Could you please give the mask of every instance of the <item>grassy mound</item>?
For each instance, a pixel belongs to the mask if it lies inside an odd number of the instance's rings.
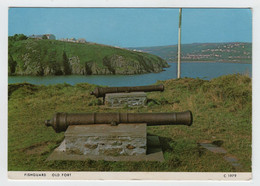
[[[205,172],[251,171],[252,117],[252,89],[251,78],[237,74],[220,77],[209,81],[205,80],[188,78],[174,79],[158,82],[164,84],[165,88],[165,92],[154,92],[148,93],[148,106],[140,108],[131,108],[111,109],[99,104],[103,101],[88,94],[97,86],[88,84],[78,84],[74,86],[63,84],[44,86],[37,86],[29,84],[9,84],[8,125],[8,170],[17,171],[42,171],[53,170],[60,171],[64,170],[77,171],[162,171]],[[46,128],[44,124],[45,120],[51,118],[55,112],[135,112],[174,112],[189,110],[193,111],[194,121],[192,127],[182,126],[154,126],[148,127],[148,134],[159,136],[165,158],[165,162],[129,162],[85,161],[66,161],[44,162],[50,154],[60,143],[64,137],[64,133],[56,134],[52,128]],[[197,144],[203,141],[209,141],[226,149],[228,153],[237,158],[242,166],[240,169],[236,169],[229,163],[224,160],[222,154],[215,154],[202,148]]]

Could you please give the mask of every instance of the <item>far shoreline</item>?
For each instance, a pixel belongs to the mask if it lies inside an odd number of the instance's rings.
[[[181,63],[228,63],[243,64],[252,64],[252,61],[248,62],[236,61],[237,62],[232,61],[234,62],[230,61],[181,61]],[[175,62],[170,62],[166,60],[168,64],[169,63],[177,63],[177,61]]]
[[[170,68],[171,65],[175,63],[176,64],[178,63],[176,62],[169,62],[165,60],[169,65],[168,67],[164,67],[161,71],[157,72],[144,73],[136,74],[95,74],[87,75],[79,74],[61,75],[46,75],[42,76],[36,75],[28,75],[22,74],[24,75],[18,74],[8,74],[8,77],[52,77],[75,76],[126,76],[141,75],[155,73],[155,74],[160,73],[164,71],[166,71],[167,68]],[[229,64],[245,64],[252,65],[252,63],[240,62],[226,62],[220,61],[222,62],[212,61],[181,61],[181,63],[191,63],[189,64],[194,63],[216,63]]]

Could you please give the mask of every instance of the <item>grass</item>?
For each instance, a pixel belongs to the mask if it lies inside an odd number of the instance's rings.
[[[189,78],[175,79],[157,82],[165,85],[165,92],[154,92],[148,93],[149,102],[147,107],[137,108],[129,108],[127,107],[115,109],[106,108],[104,105],[100,105],[102,99],[98,99],[88,94],[97,86],[88,84],[78,84],[74,86],[63,84],[44,86],[39,86],[28,84],[9,84],[8,121],[8,170],[13,171],[48,171],[52,170],[59,171],[159,171],[193,172],[230,172],[234,171],[243,172],[251,172],[252,116],[252,89],[251,78],[244,75],[235,74],[221,77],[210,80],[193,79]],[[148,134],[159,136],[162,147],[165,160],[164,162],[119,162],[97,161],[90,160],[86,161],[61,161],[45,162],[46,159],[56,147],[60,144],[64,137],[64,133],[55,133],[53,129],[45,127],[44,121],[52,117],[55,112],[136,112],[171,112],[184,111],[189,110],[193,111],[194,121],[192,127],[182,126],[154,126],[148,127]],[[223,159],[223,155],[213,153],[204,149],[197,144],[202,141],[208,141],[219,144],[239,160],[242,168],[236,169]]]
[[[86,68],[86,64],[90,65],[94,63],[101,68],[105,66],[104,62],[106,58],[108,59],[115,55],[120,56],[126,61],[131,61],[130,65],[121,67],[123,69],[137,67],[134,65],[139,65],[143,66],[143,69],[148,70],[145,68],[151,68],[154,66],[151,64],[161,64],[161,67],[168,67],[167,62],[154,55],[146,53],[137,52],[120,48],[117,48],[110,46],[93,43],[74,43],[55,40],[44,40],[26,39],[28,40],[14,41],[9,41],[9,54],[15,62],[14,68],[14,72],[11,73],[10,69],[13,63],[9,62],[9,73],[16,75],[41,75],[36,73],[39,69],[43,68],[46,69],[47,67],[55,71],[62,70],[62,68],[66,68],[63,63],[63,54],[65,51],[67,58],[78,57],[79,61],[79,65],[81,69]],[[51,75],[57,75],[56,73]]]

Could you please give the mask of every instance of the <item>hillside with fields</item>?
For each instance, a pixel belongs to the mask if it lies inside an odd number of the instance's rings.
[[[129,75],[130,74],[138,74],[156,72],[161,72],[164,68],[169,66],[166,61],[154,55],[145,53],[137,52],[119,48],[93,43],[74,43],[54,40],[44,39],[39,40],[30,38],[15,39],[11,36],[9,37],[8,72],[9,75],[33,75],[37,76],[56,75],[96,75],[119,74]]]
[[[252,63],[252,43],[234,42],[232,43],[202,43],[186,44],[182,44],[181,49],[181,57],[182,61],[187,61],[191,62],[194,61],[217,62],[221,62],[244,63]],[[147,47],[133,48],[128,48],[134,51],[144,52],[156,55],[160,57],[169,62],[177,62],[177,45],[172,45],[170,46]]]

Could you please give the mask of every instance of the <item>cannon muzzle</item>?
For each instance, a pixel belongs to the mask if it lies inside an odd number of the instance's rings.
[[[52,126],[56,132],[61,132],[67,129],[69,125],[80,125],[103,124],[117,124],[122,123],[126,124],[131,123],[147,123],[147,125],[184,125],[191,126],[193,121],[192,112],[190,111],[183,112],[161,113],[71,113],[73,114],[66,113],[56,113],[51,120],[46,120],[45,123],[46,126]]]
[[[103,87],[105,88],[99,87],[95,88],[93,92],[89,93],[92,95],[94,95],[98,98],[99,97],[103,97],[108,93],[115,93],[132,92],[143,92],[160,91],[164,91],[164,87],[161,83],[161,85],[142,86],[128,87]]]

